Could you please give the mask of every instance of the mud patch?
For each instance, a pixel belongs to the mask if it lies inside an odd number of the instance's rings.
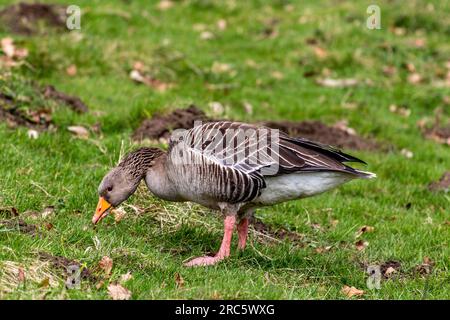
[[[319,121],[303,121],[299,122],[279,121],[267,121],[258,123],[258,124],[277,129],[295,137],[303,137],[307,139],[340,148],[359,150],[377,150],[381,147],[374,141],[360,137],[338,127],[329,126]],[[157,115],[150,119],[146,119],[138,129],[133,133],[133,139],[137,140],[150,139],[169,139],[171,130],[180,129],[189,129],[193,127],[195,121],[211,122],[220,120],[208,118],[205,113],[193,105],[186,109],[178,109],[171,113],[166,115]]]
[[[56,90],[53,86],[49,85],[45,87],[44,92],[44,97],[48,99],[52,99],[63,103],[70,107],[73,111],[80,113],[85,113],[88,111],[88,107],[82,102],[80,98],[73,96],[71,96]]]
[[[172,130],[179,129],[189,129],[193,127],[195,121],[210,121],[203,112],[194,105],[190,105],[187,109],[178,109],[167,115],[156,115],[150,119],[144,120],[140,127],[133,133],[133,139],[137,140],[150,139],[168,139]]]
[[[450,125],[448,126],[438,126],[436,125],[430,128],[426,128],[423,130],[423,134],[425,138],[429,139],[441,144],[445,144],[450,146]]]
[[[42,33],[42,31],[46,28],[50,27],[56,30],[63,31],[66,27],[66,7],[61,5],[37,3],[19,3],[7,7],[0,11],[0,21],[7,31],[18,34],[25,35],[30,35]]]
[[[284,132],[295,137],[302,137],[314,141],[340,148],[358,150],[375,150],[380,149],[380,146],[374,141],[357,136],[337,127],[329,126],[319,121],[303,121],[299,122],[281,121],[276,122],[274,121],[263,122],[264,125]]]
[[[38,227],[32,224],[27,224],[24,220],[20,219],[11,219],[9,220],[0,220],[0,226],[2,226],[8,229],[17,230],[21,233],[31,235],[38,235],[39,233]]]
[[[257,218],[253,217],[250,219],[250,223],[255,231],[264,235],[269,239],[271,238],[283,241],[288,240],[296,244],[300,244],[301,246],[305,246],[304,236],[301,234],[281,228],[274,228],[269,226],[259,219]]]
[[[69,265],[70,266],[77,266],[82,270],[80,275],[82,280],[87,280],[93,282],[97,280],[90,269],[83,267],[79,262],[64,257],[58,256],[54,256],[48,253],[44,252],[39,252],[38,257],[39,255],[39,260],[44,261],[50,262],[51,266],[67,275]]]
[[[41,131],[49,129],[53,126],[52,115],[52,110],[48,107],[35,107],[38,106],[47,105],[46,101],[51,100],[66,105],[78,113],[83,113],[88,111],[87,106],[77,97],[67,95],[58,91],[53,86],[47,86],[42,91],[38,88],[33,88],[26,96],[19,94],[14,96],[0,92],[0,122],[4,122],[11,128],[22,126]]]
[[[433,182],[429,184],[429,190],[435,192],[443,191],[448,192],[450,189],[450,171],[448,171],[444,173],[438,181]]]

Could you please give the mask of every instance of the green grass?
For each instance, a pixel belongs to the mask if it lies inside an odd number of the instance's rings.
[[[53,107],[56,132],[42,132],[37,140],[29,139],[25,128],[11,129],[0,122],[0,208],[16,208],[24,220],[39,227],[42,235],[36,237],[0,226],[0,274],[9,272],[4,263],[9,261],[26,268],[39,262],[37,253],[45,252],[77,260],[94,271],[102,256],[107,255],[115,261],[112,274],[99,289],[95,283],[84,281],[80,289],[64,289],[64,275],[50,267],[46,273],[58,283],[51,287],[41,286],[39,275],[22,283],[0,281],[0,299],[63,298],[72,299],[108,299],[107,285],[129,271],[134,277],[124,285],[132,292],[132,299],[228,299],[346,299],[340,289],[346,285],[365,290],[364,299],[446,299],[450,298],[449,194],[428,192],[427,185],[450,168],[450,148],[423,138],[416,124],[423,117],[433,117],[435,108],[442,107],[444,117],[449,117],[449,106],[443,102],[450,90],[434,85],[450,56],[450,6],[444,1],[428,1],[432,6],[416,1],[380,1],[382,30],[368,30],[365,26],[366,8],[372,2],[306,1],[301,4],[294,1],[213,1],[203,0],[177,1],[167,11],[158,11],[157,2],[141,1],[70,1],[82,8],[81,30],[30,37],[13,36],[17,46],[29,48],[28,64],[11,70],[15,78],[2,80],[2,91],[7,87],[18,95],[31,95],[27,78],[42,85],[53,84],[61,91],[78,96],[91,108],[88,114],[78,115],[62,107]],[[143,209],[138,213],[126,206],[127,215],[118,224],[109,216],[94,230],[90,222],[97,200],[96,190],[101,178],[117,161],[121,151],[136,147],[129,137],[142,120],[157,111],[166,111],[194,103],[211,115],[208,103],[217,101],[227,106],[224,117],[245,121],[269,119],[317,119],[330,124],[345,118],[359,134],[393,146],[391,151],[366,152],[346,150],[368,162],[367,170],[377,172],[378,180],[356,181],[317,197],[283,204],[257,211],[257,216],[267,224],[304,234],[304,246],[286,240],[268,244],[254,232],[250,236],[250,244],[245,252],[237,253],[235,238],[231,257],[219,265],[206,268],[184,268],[181,263],[190,257],[217,250],[220,244],[222,222],[216,215],[195,205],[165,203],[142,189],[127,202]],[[360,264],[379,264],[389,260],[401,261],[402,272],[392,279],[382,281],[380,290],[369,290],[366,285],[367,275]],[[174,88],[160,94],[129,79],[129,73],[135,61],[141,61],[161,80],[174,83]],[[357,78],[362,84],[351,88],[324,88],[302,74],[310,71],[336,78]],[[100,122],[102,132],[84,140],[75,138],[65,128],[70,125],[90,126]],[[355,249],[355,234],[362,225],[374,226],[375,231],[361,236],[369,245],[363,252]],[[404,63],[412,63],[425,80],[416,86],[408,82]],[[433,272],[425,277],[413,271],[425,257],[434,261]],[[269,19],[279,20],[277,37],[265,39],[261,35]],[[323,59],[317,58],[306,38],[316,38],[329,55]],[[407,118],[388,111],[391,104],[406,105],[412,112]],[[214,62],[230,64],[234,73],[216,74],[210,70]],[[202,24],[216,36],[213,40],[202,40],[193,26]],[[31,212],[40,212],[48,205],[56,206],[53,215],[33,219]],[[387,65],[396,66],[397,74],[388,78],[381,70]],[[64,69],[75,63],[78,71],[75,77],[67,76]],[[411,44],[417,38],[427,39],[425,48],[417,48]],[[396,35],[390,29],[395,24],[406,29],[405,35]],[[210,84],[231,86],[229,90],[209,90]],[[413,152],[415,157],[408,159],[399,152],[403,147]],[[25,107],[36,107],[40,100],[31,93],[32,99]],[[227,20],[227,29],[219,30],[216,24],[219,19]],[[175,279],[177,272],[184,280],[184,287],[177,287]],[[245,101],[253,105],[253,114],[248,114],[243,106]],[[332,246],[328,252],[317,253],[314,248]],[[282,80],[272,77],[274,71],[283,73]],[[312,229],[312,223],[319,223],[324,230]],[[52,223],[54,229],[46,230],[45,223]],[[356,109],[345,108],[349,104],[357,105]],[[331,220],[340,220],[334,228]],[[10,35],[4,30],[0,37]],[[1,1],[5,5],[14,1]]]

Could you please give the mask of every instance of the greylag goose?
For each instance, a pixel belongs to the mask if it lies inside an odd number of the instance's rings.
[[[99,201],[92,222],[96,224],[107,215],[111,207],[117,207],[134,193],[143,178],[149,190],[159,198],[170,201],[191,201],[215,210],[220,210],[224,218],[224,234],[219,251],[213,256],[198,257],[187,262],[186,266],[213,265],[230,255],[230,245],[234,228],[237,221],[238,249],[245,249],[249,220],[256,208],[320,194],[356,178],[373,178],[376,174],[358,170],[344,164],[346,162],[365,162],[331,147],[300,138],[293,138],[278,130],[242,123],[226,121],[219,121],[194,126],[191,130],[177,130],[172,133],[167,153],[161,149],[144,147],[127,154],[103,179],[98,189]]]

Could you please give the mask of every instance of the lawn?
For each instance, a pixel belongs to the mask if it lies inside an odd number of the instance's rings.
[[[108,285],[120,284],[131,292],[131,299],[349,299],[342,290],[345,285],[365,291],[351,299],[450,299],[450,197],[447,191],[430,191],[428,186],[450,168],[450,146],[423,136],[419,124],[431,125],[438,114],[443,125],[450,117],[450,3],[443,1],[377,1],[381,9],[381,30],[366,28],[368,1],[242,1],[232,0],[128,1],[70,0],[82,9],[81,30],[63,30],[41,25],[38,35],[19,35],[1,25],[0,38],[12,37],[15,47],[29,50],[16,66],[0,65],[0,93],[13,97],[15,105],[26,114],[50,110],[52,126],[44,130],[39,126],[37,139],[32,138],[27,127],[0,121],[0,299],[110,299]],[[381,145],[376,150],[344,150],[367,161],[368,165],[357,167],[377,173],[378,179],[354,181],[324,195],[258,210],[255,216],[275,232],[267,235],[252,229],[247,250],[238,253],[234,236],[231,257],[214,267],[184,268],[183,260],[219,249],[222,233],[222,221],[217,214],[192,203],[168,203],[154,197],[143,187],[121,207],[126,213],[111,215],[94,228],[90,222],[98,199],[97,187],[105,173],[128,151],[141,145],[166,147],[165,140],[132,141],[132,134],[142,121],[158,112],[165,113],[194,104],[209,116],[251,122],[267,120],[318,120],[329,125],[344,121],[348,129]],[[64,269],[43,258],[46,254],[79,262],[92,275],[82,279],[80,288],[67,289]],[[66,94],[79,97],[90,109],[87,113],[76,113],[59,101],[47,99],[39,89],[49,85]],[[380,265],[383,273],[380,289],[367,288],[367,265]],[[131,80],[130,71],[138,69],[158,80],[146,84]],[[329,86],[318,83],[323,79],[355,79],[356,85]],[[88,138],[69,132],[68,126],[81,126],[88,129]],[[99,262],[106,256],[113,260],[111,273]],[[290,235],[279,240],[277,229]],[[15,2],[2,0],[0,9]],[[358,232],[364,225],[367,232]],[[50,3],[70,3],[54,0]]]

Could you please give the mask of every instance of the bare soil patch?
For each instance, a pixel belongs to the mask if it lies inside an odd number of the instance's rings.
[[[446,191],[447,193],[450,189],[450,171],[448,171],[444,173],[438,181],[433,182],[429,184],[429,190],[435,192],[442,191]]]
[[[54,256],[48,253],[44,252],[39,252],[39,259],[42,261],[46,261],[50,262],[53,268],[57,269],[62,272],[67,273],[69,266],[78,266],[81,270],[81,279],[92,281],[96,281],[96,277],[95,277],[90,269],[84,267],[78,262],[74,260],[59,256]]]
[[[299,244],[303,247],[305,245],[304,240],[304,236],[296,232],[290,231],[283,228],[278,228],[276,229],[266,224],[258,218],[253,217],[250,219],[250,223],[255,231],[256,231],[271,238],[277,239],[282,241],[286,239],[294,243]]]
[[[338,127],[329,126],[319,121],[302,121],[298,122],[280,121],[266,121],[258,124],[267,126],[271,128],[278,129],[292,136],[303,137],[307,139],[334,146],[341,148],[345,148],[357,150],[376,150],[381,148],[375,141],[367,139],[351,133]],[[169,138],[171,131],[177,129],[188,129],[193,127],[195,121],[219,121],[215,119],[208,118],[202,110],[198,109],[194,104],[185,109],[178,109],[166,115],[157,115],[150,119],[144,120],[141,126],[134,132],[133,137],[135,140]]]
[[[65,28],[67,14],[66,16],[66,7],[61,5],[38,3],[25,3],[23,2],[11,5],[6,7],[0,11],[0,23],[10,32],[23,35],[32,35],[40,33],[44,27],[50,27],[56,30],[63,31]]]
[[[27,224],[24,220],[20,219],[10,219],[8,220],[0,220],[0,226],[2,226],[9,229],[16,229],[21,233],[32,235],[37,235],[39,232],[38,227],[32,224]]]

